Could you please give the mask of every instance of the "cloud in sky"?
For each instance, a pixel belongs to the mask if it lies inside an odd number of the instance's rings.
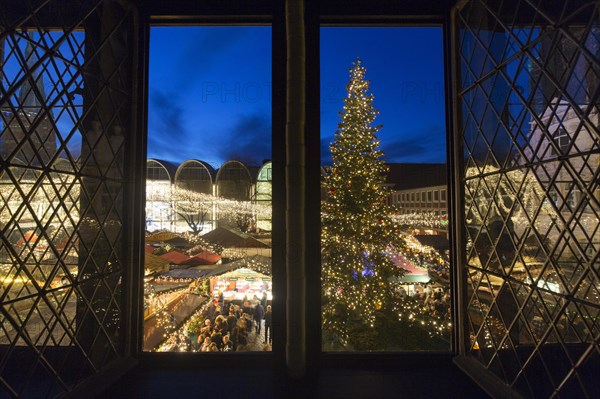
[[[446,141],[445,129],[440,127],[424,127],[426,128],[400,134],[396,137],[392,138],[387,138],[386,141],[382,141],[381,149],[384,151],[385,159],[391,162],[410,163],[445,163]]]
[[[222,123],[220,129],[215,130],[198,128],[192,131],[181,122],[183,112],[179,107],[170,105],[165,107],[165,115],[152,117],[156,129],[151,130],[149,136],[149,157],[163,159],[178,163],[188,159],[199,159],[211,164],[216,168],[228,160],[238,160],[253,166],[260,166],[263,160],[271,158],[271,133],[272,129],[270,115],[258,112],[234,117]],[[164,98],[158,97],[157,104],[161,103]]]
[[[149,98],[150,104],[150,108],[153,112],[150,113],[150,124],[155,132],[163,132],[173,139],[179,139],[186,136],[187,133],[184,122],[184,111],[177,97],[171,94],[168,94],[160,90],[151,90]]]
[[[406,131],[393,137],[388,136],[381,141],[380,149],[384,151],[384,158],[385,162],[404,163],[445,163],[446,142],[445,129],[438,127],[427,127],[421,129],[410,131]],[[323,164],[331,164],[332,162],[329,145],[333,139],[331,136],[321,138],[321,158]]]
[[[234,158],[247,161],[258,162],[270,157],[271,123],[270,81],[271,77],[270,32],[269,27],[206,27],[168,28],[162,27],[151,30],[149,124],[148,156],[164,159],[179,163],[187,159],[199,159],[218,167],[224,162]]]
[[[222,142],[219,150],[227,160],[239,160],[250,165],[260,166],[263,160],[267,159],[271,159],[271,134],[272,128],[270,119],[267,115],[257,113],[241,116],[231,128],[224,132],[229,138],[226,142]]]
[[[269,27],[206,27],[170,28],[153,28],[151,35],[149,127],[148,156],[179,162],[193,158],[204,160],[218,167],[227,160],[235,159],[259,165],[263,159],[271,158],[271,31]],[[366,65],[376,99],[375,106],[381,113],[375,122],[384,126],[379,135],[387,162],[444,162],[446,157],[443,91],[443,58],[441,29],[435,28],[351,28],[321,30],[321,153],[323,163],[331,162],[329,146],[336,128],[348,78],[348,69],[358,54]]]

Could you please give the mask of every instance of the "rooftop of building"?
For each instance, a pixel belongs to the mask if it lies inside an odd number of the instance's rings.
[[[447,184],[447,164],[429,163],[388,163],[389,171],[386,182],[393,185],[393,190],[405,190],[426,187],[438,186]]]

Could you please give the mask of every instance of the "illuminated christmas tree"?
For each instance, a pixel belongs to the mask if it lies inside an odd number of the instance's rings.
[[[358,59],[350,71],[350,77],[343,109],[340,113],[341,121],[330,146],[333,163],[323,181],[327,195],[322,204],[322,292],[323,296],[322,317],[324,341],[337,341],[342,347],[347,345],[353,330],[375,328],[377,315],[391,306],[393,301],[390,286],[390,276],[399,274],[385,252],[396,238],[395,226],[391,218],[391,210],[386,203],[388,193],[384,186],[387,170],[383,160],[383,153],[379,148],[380,143],[376,136],[381,127],[374,124],[378,112],[373,105],[373,96],[369,91],[369,81],[365,80],[366,70]]]

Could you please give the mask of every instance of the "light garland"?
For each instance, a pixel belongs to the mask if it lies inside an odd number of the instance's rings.
[[[192,256],[206,250],[213,252],[220,255],[223,251],[223,246],[219,244],[209,242],[200,236],[200,235],[189,232],[186,232],[179,235],[190,243],[195,244],[194,247],[190,248],[186,253]]]
[[[432,212],[423,212],[421,213],[399,214],[393,214],[392,218],[400,227],[421,228],[432,228],[445,230],[447,227],[447,215],[437,215]]]
[[[145,281],[144,286],[144,306],[145,310],[149,309],[156,319],[156,326],[163,329],[163,339],[167,339],[176,329],[176,322],[173,318],[172,315],[181,303],[181,300],[185,293],[188,289],[187,285],[179,287],[175,287],[167,291],[158,293],[155,289],[153,284],[150,284],[150,281]],[[174,297],[177,301],[173,309],[169,310],[169,304]]]
[[[147,184],[146,200],[149,207],[153,204],[159,204],[172,209],[172,213],[179,215],[188,225],[194,234],[198,234],[203,231],[205,223],[210,222],[213,216],[222,220],[226,220],[236,225],[241,231],[245,232],[256,225],[258,219],[264,220],[272,218],[272,206],[254,201],[237,201],[191,190],[175,185],[151,182]],[[145,213],[152,214],[152,209],[148,208]],[[169,221],[172,216],[168,216]]]
[[[495,166],[487,164],[482,167],[468,167],[465,172],[465,196],[466,224],[476,226],[496,219],[503,220],[510,217],[514,223],[525,220],[529,223],[534,222],[529,215],[533,215],[538,209],[556,223],[558,228],[562,228],[562,222],[553,206],[547,200],[547,194],[538,179],[532,171],[519,169],[504,171]],[[541,219],[538,215],[535,222]]]

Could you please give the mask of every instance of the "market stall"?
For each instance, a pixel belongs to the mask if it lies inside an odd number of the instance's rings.
[[[225,300],[236,300],[251,299],[255,296],[261,299],[262,293],[266,291],[268,300],[272,300],[272,284],[271,277],[245,268],[241,268],[212,278],[210,284],[210,289],[214,296],[218,296],[219,291],[222,292]]]
[[[213,296],[217,297],[222,291],[224,300],[243,300],[244,298],[251,299],[256,295],[260,299],[264,291],[267,293],[267,298],[270,302],[272,298],[272,284],[270,258],[257,255],[251,257],[245,258],[219,266],[206,275],[209,280],[209,289]]]

